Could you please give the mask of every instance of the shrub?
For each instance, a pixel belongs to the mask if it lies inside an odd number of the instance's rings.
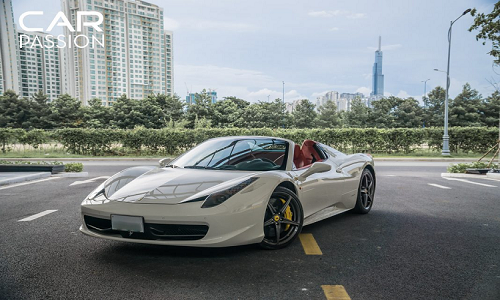
[[[484,162],[473,162],[471,163],[462,163],[454,164],[450,165],[447,169],[449,173],[465,173],[467,168],[482,169],[487,169],[488,167],[488,163]],[[497,164],[493,164],[489,167],[492,168],[497,168]]]
[[[65,164],[64,165],[65,169],[64,167],[65,172],[82,172],[83,168],[83,164],[81,163],[67,163]]]

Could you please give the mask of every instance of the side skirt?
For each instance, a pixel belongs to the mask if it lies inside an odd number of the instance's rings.
[[[347,211],[351,209],[341,208],[339,208],[335,206],[331,206],[317,212],[305,218],[303,226],[309,225],[314,223],[325,219],[330,217]]]

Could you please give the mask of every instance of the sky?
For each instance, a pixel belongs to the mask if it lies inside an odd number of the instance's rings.
[[[424,93],[424,82],[427,78],[427,92],[437,86],[445,86],[446,74],[434,71],[435,67],[446,71],[448,46],[447,33],[450,24],[468,8],[476,8],[481,12],[491,12],[496,1],[476,0],[376,0],[332,0],[328,1],[266,0],[243,1],[239,0],[148,0],[164,9],[165,28],[174,31],[174,72],[175,93],[184,98],[188,92],[198,92],[205,88],[217,91],[219,99],[228,96],[234,96],[253,102],[282,97],[283,81],[285,82],[285,100],[309,99],[314,102],[317,96],[331,90],[350,93],[361,92],[368,96],[372,89],[371,82],[374,53],[378,45],[378,36],[382,36],[383,72],[385,79],[385,94],[420,99]],[[493,58],[487,54],[492,43],[483,44],[475,39],[476,33],[467,31],[474,19],[469,15],[465,15],[453,25],[450,73],[450,96],[455,97],[467,81],[485,97],[493,92],[492,81],[500,81],[500,69],[492,65]],[[21,13],[31,10],[40,10],[44,12],[44,16],[35,16],[25,22],[27,26],[47,27],[60,8],[60,0],[12,0],[16,24]],[[53,34],[60,34],[54,29]]]

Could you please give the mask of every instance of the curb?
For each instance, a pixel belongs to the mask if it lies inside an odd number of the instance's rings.
[[[2,160],[11,161],[61,161],[65,162],[86,161],[158,161],[166,157],[151,158],[131,157],[124,158],[118,157],[111,158],[91,157],[83,157],[81,158],[2,158]],[[173,158],[168,157],[172,160]]]
[[[500,180],[500,173],[487,173],[484,175],[476,174],[456,173],[441,173],[441,177],[454,178],[478,178],[492,180]]]
[[[489,178],[497,180],[500,180],[500,173],[488,173],[485,175]]]
[[[416,161],[437,162],[448,162],[452,163],[457,162],[476,162],[477,160],[478,159],[464,158],[450,158],[446,159],[442,158],[403,158],[405,157],[397,158],[380,158],[374,157],[375,162],[376,161]]]
[[[73,178],[84,177],[88,177],[88,172],[77,172],[73,173],[69,172],[71,173],[57,173],[52,175],[52,177],[60,177],[69,178],[69,177]]]
[[[41,173],[29,174],[31,175],[18,176],[2,180],[0,180],[0,186],[13,184],[22,182],[35,180],[38,179],[47,178],[51,176],[51,172],[39,172]]]

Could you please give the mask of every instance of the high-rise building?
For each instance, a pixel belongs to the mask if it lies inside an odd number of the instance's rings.
[[[8,89],[11,89],[15,91],[19,91],[19,67],[18,63],[19,57],[19,49],[16,30],[15,26],[11,0],[0,0],[0,66],[1,76],[0,93]]]
[[[66,47],[67,53],[63,58],[68,66],[67,73],[62,76],[70,83],[67,92],[81,100],[84,105],[89,99],[96,98],[102,99],[103,105],[112,105],[121,95],[125,94],[134,99],[143,99],[154,93],[168,94],[173,95],[173,69],[172,62],[173,54],[172,50],[173,38],[172,34],[164,30],[163,9],[153,4],[139,0],[62,0],[62,8],[74,27],[76,24],[78,11],[96,11],[102,13],[104,19],[100,27],[103,31],[99,32],[91,27],[84,27],[81,33],[89,37],[94,36],[96,40],[100,41],[104,40],[104,47],[96,43],[94,47],[88,46],[84,48],[72,47]],[[97,16],[83,16],[84,21],[98,21]],[[73,33],[66,29],[64,34],[68,37]]]
[[[173,71],[173,32],[171,31],[165,30],[164,34],[165,48],[166,54],[165,59],[166,81],[165,80],[166,88],[166,94],[173,95],[174,84]]]
[[[315,109],[317,110],[320,108],[318,107],[324,106],[327,102],[328,101],[332,101],[336,104],[338,105],[339,95],[340,94],[336,91],[330,91],[326,93],[325,94],[325,95],[317,97],[316,101],[316,105]]]
[[[371,96],[373,96],[376,98],[383,97],[384,93],[384,76],[382,73],[382,64],[383,54],[381,50],[381,38],[379,35],[379,44],[378,49],[375,53],[375,62],[373,66],[372,85],[372,91]]]
[[[49,39],[52,43],[57,44],[57,38],[41,32],[26,32],[18,29],[19,38],[26,36],[32,41],[37,39],[47,47],[33,46],[24,46],[19,49],[19,62],[20,84],[19,95],[28,98],[41,91],[48,96],[49,102],[58,97],[61,93],[60,49],[56,47],[50,47]]]
[[[217,102],[217,92],[213,90],[204,91],[201,93],[206,93],[210,98],[210,102],[213,104]],[[186,104],[190,105],[196,103],[196,99],[199,94],[193,93],[188,93],[188,95],[186,97]]]

